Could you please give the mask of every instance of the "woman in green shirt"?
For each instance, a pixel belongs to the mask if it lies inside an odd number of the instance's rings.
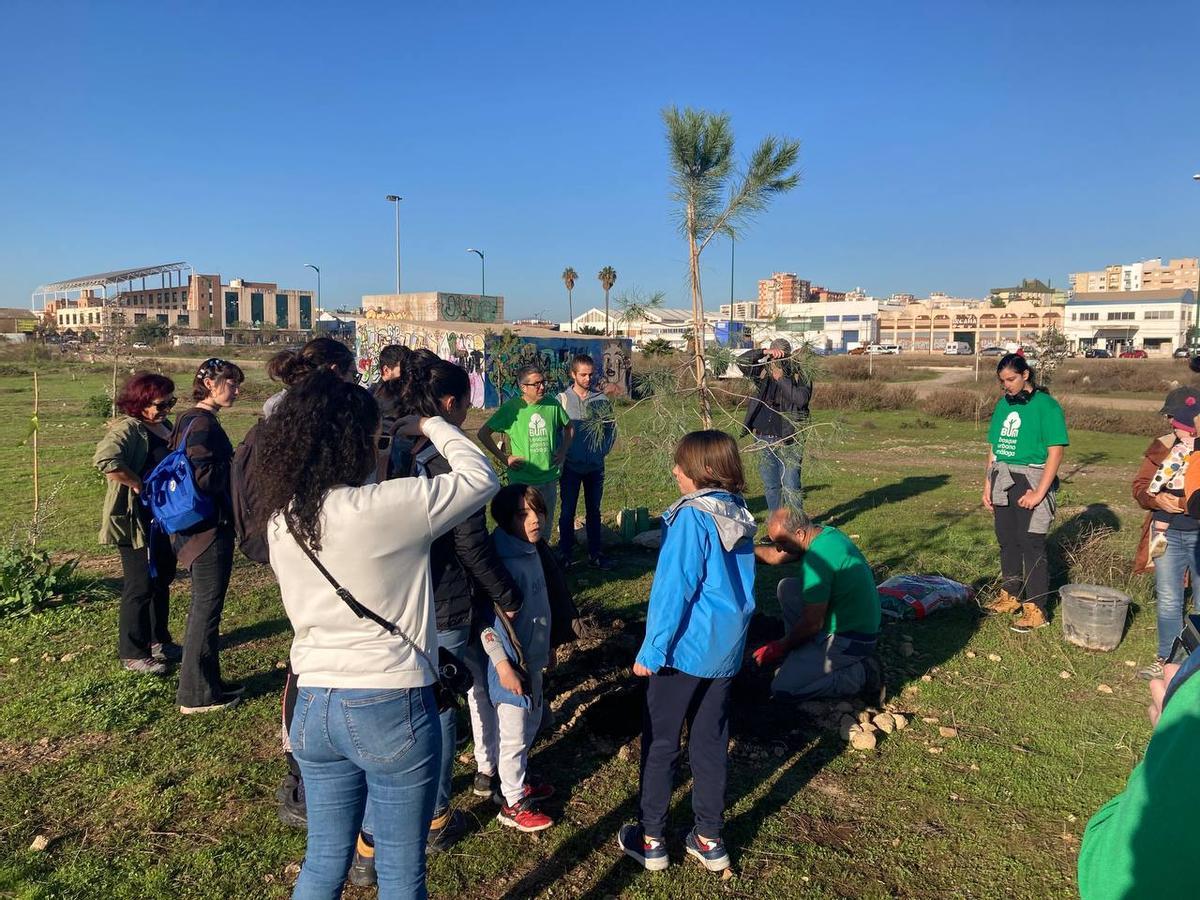
[[[1019,354],[1006,354],[998,363],[997,376],[1004,393],[994,410],[989,431],[990,448],[982,495],[983,505],[993,512],[996,532],[1000,548],[1003,583],[998,598],[985,608],[999,614],[1023,613],[1010,627],[1021,634],[1047,625],[1046,602],[1049,595],[1049,578],[1045,541],[1056,509],[1057,476],[1065,448],[1069,443],[1063,410],[1044,388],[1038,388],[1027,360]]]

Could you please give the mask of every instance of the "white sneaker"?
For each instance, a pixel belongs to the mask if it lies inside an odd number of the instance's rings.
[[[219,702],[203,706],[180,706],[180,714],[185,715],[199,714],[229,709],[237,705],[241,702],[241,696],[233,696],[225,699]]]

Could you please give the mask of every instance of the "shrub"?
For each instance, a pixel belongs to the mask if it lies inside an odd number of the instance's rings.
[[[112,413],[112,399],[106,394],[98,394],[90,396],[85,402],[84,409],[86,414],[92,416],[103,419],[108,419]]]
[[[866,411],[894,410],[912,408],[916,405],[916,392],[912,387],[887,385],[872,381],[863,383],[845,382],[817,383],[814,387],[813,406],[818,409],[842,409]]]
[[[1099,406],[1080,404],[1067,401],[1062,403],[1067,423],[1069,429],[1140,435],[1151,437],[1164,433],[1169,429],[1165,426],[1164,417],[1155,412],[1147,411],[1113,409]]]
[[[21,543],[12,542],[0,548],[0,618],[23,616],[42,610],[51,600],[71,592],[73,587],[83,587],[74,576],[77,559],[56,565],[51,560],[48,552]]]
[[[920,400],[919,409],[927,414],[949,419],[971,421],[984,420],[990,417],[994,403],[994,398],[971,391],[959,389],[935,391]]]

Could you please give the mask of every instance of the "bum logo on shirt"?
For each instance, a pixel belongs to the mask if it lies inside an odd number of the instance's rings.
[[[545,420],[540,414],[535,413],[529,418],[528,433],[530,438],[539,437],[545,437],[547,434],[547,426]]]
[[[1018,437],[1022,422],[1020,415],[1017,411],[1012,411],[1005,418],[1001,429],[996,452],[998,456],[1012,457],[1016,455]]]
[[[546,421],[541,414],[535,413],[530,416],[528,424],[528,441],[530,454],[550,454],[550,442],[549,431]]]

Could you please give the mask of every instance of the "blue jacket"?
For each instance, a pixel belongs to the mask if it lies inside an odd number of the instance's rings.
[[[645,638],[636,661],[654,672],[666,666],[701,678],[733,677],[741,667],[748,624],[755,608],[754,595],[755,558],[753,552],[754,520],[741,496],[710,489],[687,494],[663,513],[663,538],[649,602]]]

